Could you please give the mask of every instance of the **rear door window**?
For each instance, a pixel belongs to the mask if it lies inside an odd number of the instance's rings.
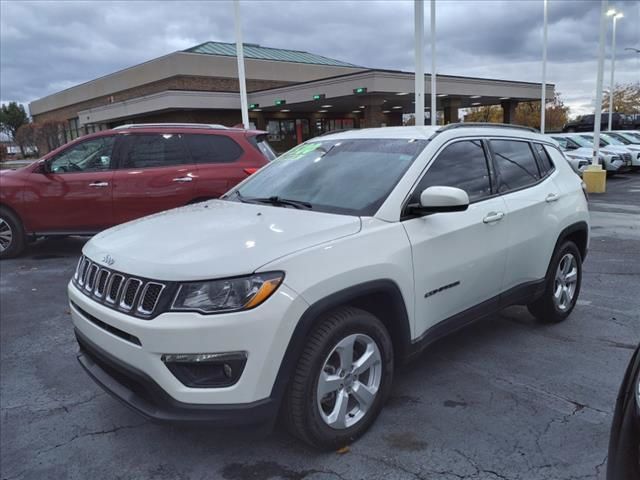
[[[498,191],[502,193],[515,190],[526,187],[535,183],[541,178],[537,163],[533,152],[529,143],[524,141],[510,140],[491,140],[490,144],[499,179]]]
[[[189,155],[185,148],[180,134],[167,133],[165,134],[141,134],[129,135],[124,138],[124,146],[120,164],[120,168],[129,169],[133,169],[166,167],[191,163]]]
[[[232,163],[239,159],[244,153],[243,149],[231,138],[223,135],[205,134],[185,134],[183,136],[193,159],[194,163],[204,164],[211,163]]]

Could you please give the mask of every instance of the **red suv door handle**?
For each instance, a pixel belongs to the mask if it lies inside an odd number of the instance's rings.
[[[172,182],[178,182],[182,183],[185,182],[189,182],[193,181],[193,178],[190,176],[182,176],[184,177],[179,177],[173,178]]]
[[[96,181],[98,182],[93,182],[88,185],[91,187],[100,188],[104,188],[109,186],[109,183],[104,181]]]

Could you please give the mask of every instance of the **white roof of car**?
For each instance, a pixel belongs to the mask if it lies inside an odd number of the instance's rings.
[[[452,124],[447,126],[413,126],[355,129],[326,134],[311,140],[368,139],[388,139],[392,138],[405,139],[429,139],[435,135],[447,133],[452,137],[459,136],[514,136],[541,141],[550,141],[549,137],[527,128],[515,125],[511,126],[498,124],[488,124],[484,125],[472,124]]]

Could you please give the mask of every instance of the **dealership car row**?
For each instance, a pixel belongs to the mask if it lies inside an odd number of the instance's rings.
[[[8,258],[20,254],[29,241],[39,237],[81,234],[86,235],[147,215],[196,202],[217,198],[276,157],[267,140],[266,132],[202,124],[131,124],[81,137],[44,156],[41,160],[15,171],[0,171],[0,258]],[[601,133],[599,162],[609,175],[640,168],[640,130],[626,130]],[[593,134],[584,132],[548,134],[550,138],[557,142],[574,171],[581,175],[592,160]]]

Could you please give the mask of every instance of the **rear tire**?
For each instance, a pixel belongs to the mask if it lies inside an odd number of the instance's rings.
[[[299,361],[284,400],[282,414],[287,428],[293,435],[314,447],[327,450],[343,447],[361,436],[373,424],[390,392],[393,376],[393,346],[387,329],[376,317],[360,309],[344,307],[327,314],[311,333]]]
[[[574,308],[580,292],[582,273],[582,259],[580,251],[575,243],[566,240],[555,253],[549,267],[545,284],[545,291],[541,297],[527,306],[530,313],[543,323],[557,323],[566,319]]]
[[[18,255],[24,250],[25,244],[25,234],[22,224],[17,216],[12,212],[6,208],[0,206],[0,259],[12,258]]]

